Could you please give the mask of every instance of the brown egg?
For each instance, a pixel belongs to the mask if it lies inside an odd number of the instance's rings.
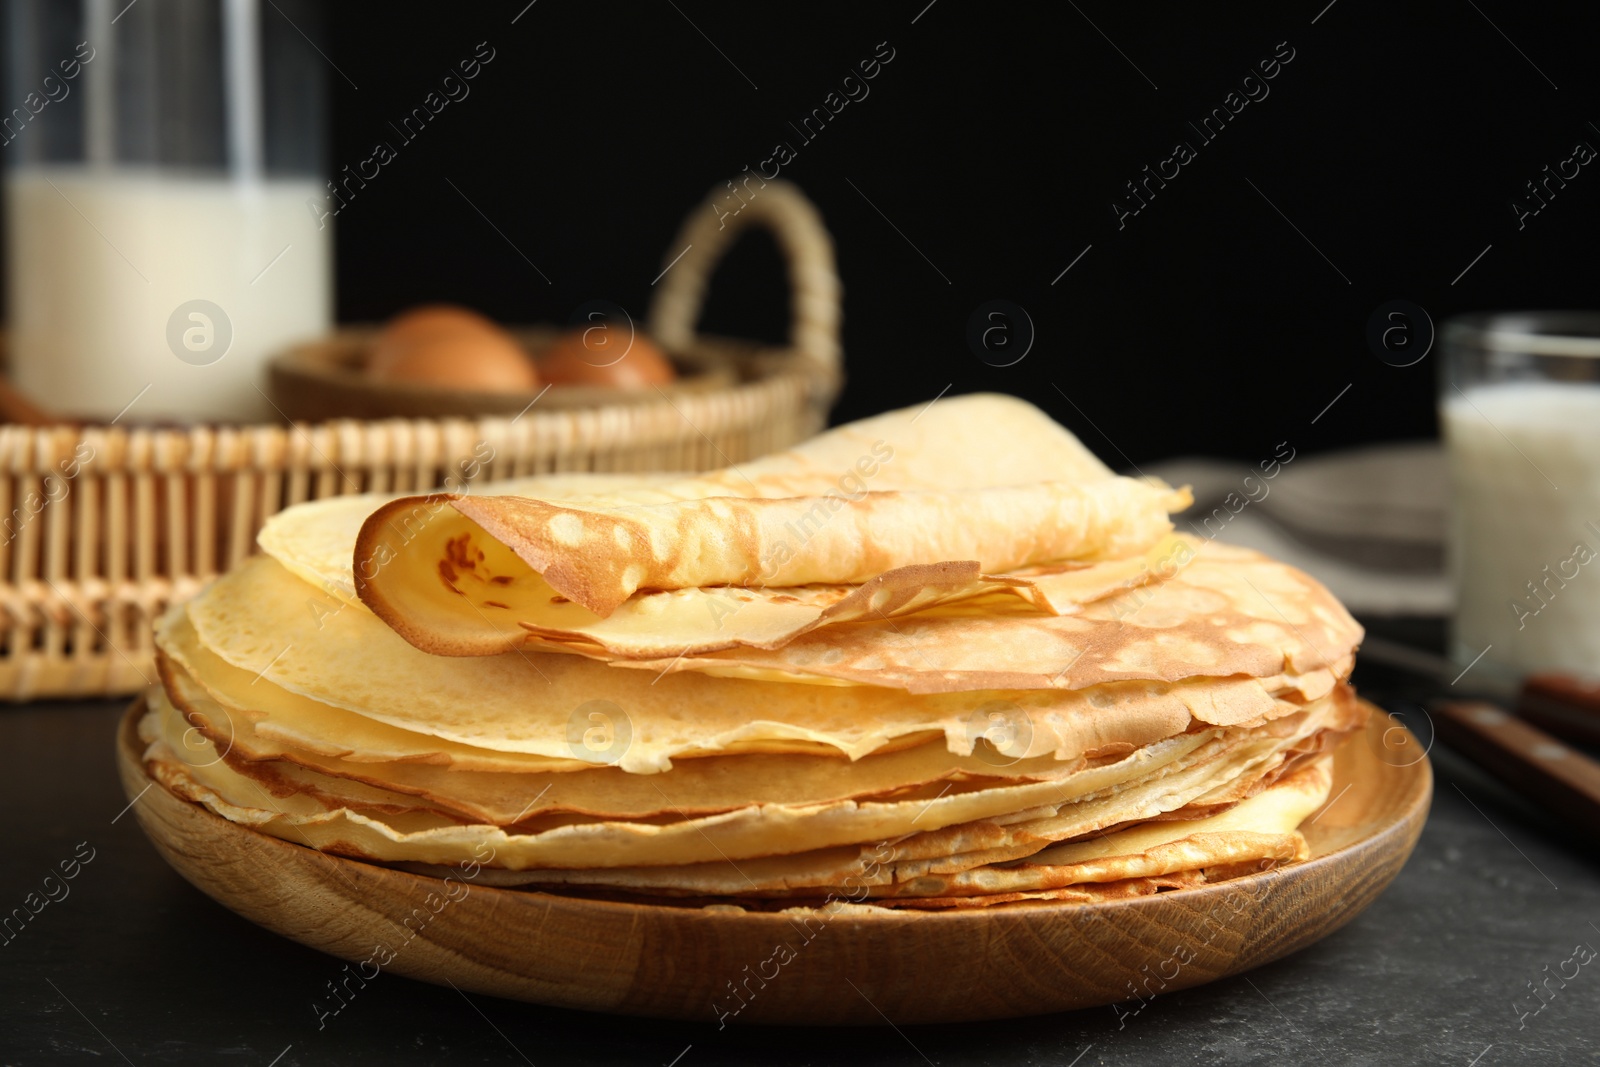
[[[381,380],[482,392],[521,392],[536,390],[542,384],[535,365],[515,338],[491,320],[468,309],[435,304],[408,311],[390,321],[376,339],[366,367],[369,374]]]
[[[574,329],[560,335],[538,358],[539,372],[544,381],[557,385],[585,385],[629,389],[645,388],[670,382],[677,376],[672,364],[649,338],[625,328],[602,326]]]
[[[377,341],[379,348],[386,342],[401,342],[421,336],[445,332],[457,332],[473,330],[495,333],[503,332],[500,326],[489,318],[466,307],[444,304],[420,305],[401,313],[388,320]]]

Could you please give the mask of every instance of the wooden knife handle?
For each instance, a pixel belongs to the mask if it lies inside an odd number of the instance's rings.
[[[1544,673],[1527,676],[1518,698],[1517,714],[1550,733],[1577,743],[1600,745],[1600,682],[1586,681],[1567,674]]]
[[[1489,771],[1496,778],[1567,822],[1600,837],[1600,763],[1490,703],[1474,701],[1445,701],[1432,708],[1436,736]]]

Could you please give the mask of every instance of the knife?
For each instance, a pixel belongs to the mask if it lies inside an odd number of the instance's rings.
[[[1600,743],[1600,686],[1563,674],[1541,673],[1525,676],[1519,684],[1484,671],[1459,697],[1434,698],[1425,702],[1431,715],[1435,736],[1491,773],[1495,778],[1558,816],[1600,838],[1600,763],[1557,739],[1556,734],[1579,743]],[[1360,658],[1421,676],[1446,689],[1455,688],[1466,673],[1442,657],[1380,638],[1368,638],[1359,649]],[[1487,700],[1466,695],[1474,691],[1499,699]],[[1508,714],[1501,703],[1516,709],[1517,715]]]
[[[1369,635],[1359,648],[1360,660],[1377,663],[1428,679],[1447,690],[1485,697],[1514,710],[1519,717],[1545,731],[1577,744],[1600,746],[1600,683],[1557,672],[1535,672],[1516,680],[1499,671],[1460,671],[1459,666],[1443,657],[1393,641]]]

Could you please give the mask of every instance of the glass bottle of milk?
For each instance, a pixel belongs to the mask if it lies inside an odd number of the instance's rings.
[[[285,345],[325,333],[331,322],[331,229],[306,205],[322,191],[325,63],[305,36],[319,34],[314,0],[35,0],[8,0],[9,75],[0,107],[0,157],[5,163],[10,375],[22,391],[51,412],[100,421],[237,421],[277,419],[264,393],[264,360]]]
[[[1457,593],[1451,653],[1460,666],[1504,675],[1553,669],[1600,677],[1600,312],[1542,312],[1469,316],[1449,322],[1442,331],[1446,358],[1441,365],[1440,411],[1452,482],[1452,513],[1448,558]]]

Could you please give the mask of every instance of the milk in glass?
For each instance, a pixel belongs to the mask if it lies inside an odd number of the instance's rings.
[[[9,372],[22,391],[46,409],[68,417],[120,422],[274,420],[262,366],[273,352],[325,333],[331,321],[331,227],[323,210],[326,59],[315,50],[319,9],[311,0],[79,0],[7,0],[6,99],[33,101],[1,131],[7,221]]]
[[[1480,669],[1561,670],[1600,675],[1600,382],[1523,380],[1443,387],[1441,398],[1442,427],[1447,446],[1454,499],[1449,548],[1458,601],[1452,635],[1452,656],[1463,668],[1487,649]]]
[[[133,419],[263,420],[274,416],[264,394],[266,358],[294,342],[317,337],[331,322],[331,227],[319,225],[306,203],[320,196],[316,179],[235,180],[229,177],[143,173],[133,168],[19,167],[6,182],[12,368],[21,390],[65,414],[109,421],[129,406]],[[174,353],[168,321],[183,305],[196,300],[210,301],[226,315],[226,323],[179,317],[191,343]],[[203,348],[207,329],[232,335],[224,352]]]

